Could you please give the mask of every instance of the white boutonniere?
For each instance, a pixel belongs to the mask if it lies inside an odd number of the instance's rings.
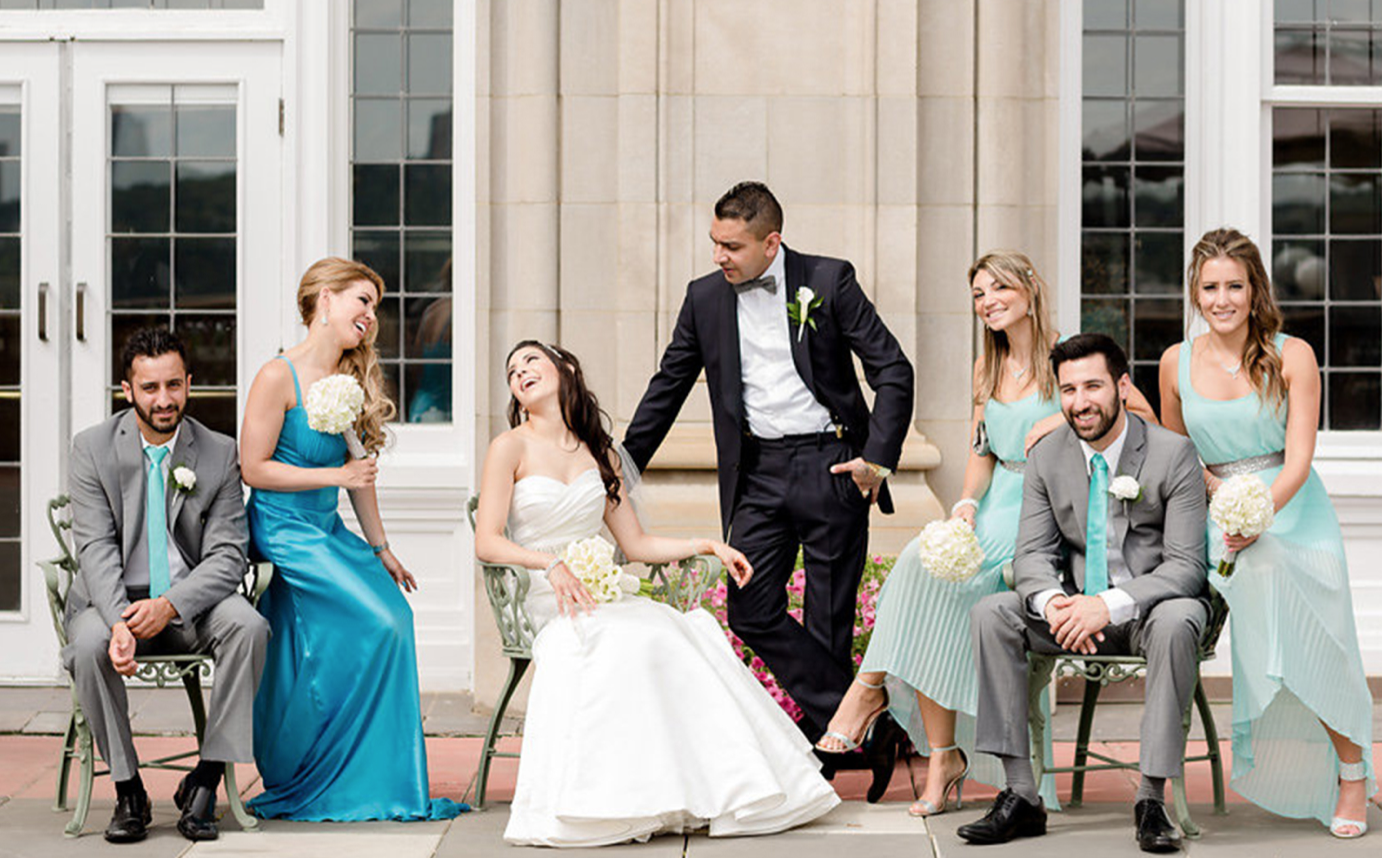
[[[789,318],[798,325],[798,340],[801,340],[808,324],[812,330],[816,330],[816,321],[810,317],[810,312],[822,306],[824,299],[816,296],[816,292],[808,287],[802,286],[796,291],[796,301],[788,305]]]
[[[173,468],[171,472],[172,480],[177,490],[186,494],[191,494],[195,489],[197,481],[197,475],[192,469],[183,465],[178,465]]]
[[[1108,489],[1108,493],[1118,500],[1135,503],[1142,498],[1142,488],[1133,476],[1125,475],[1119,475],[1112,480]]]

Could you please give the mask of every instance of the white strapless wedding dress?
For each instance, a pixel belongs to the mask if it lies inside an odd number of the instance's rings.
[[[820,817],[840,801],[823,777],[809,743],[734,653],[715,619],[701,608],[685,614],[646,598],[630,596],[573,619],[557,615],[553,591],[541,572],[535,572],[526,605],[539,630],[534,645],[534,673],[524,729],[518,777],[505,839],[511,843],[568,847],[604,845],[709,826],[710,836],[770,834]],[[537,475],[516,482],[509,520],[510,538],[525,547],[550,552],[600,531],[606,495],[597,470],[590,469],[568,484]]]

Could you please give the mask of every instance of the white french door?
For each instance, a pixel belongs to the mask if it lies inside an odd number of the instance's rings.
[[[276,41],[121,41],[5,43],[0,49],[0,678],[43,680],[57,675],[57,659],[42,580],[34,562],[55,553],[44,515],[47,500],[65,489],[66,459],[71,436],[125,406],[118,394],[123,342],[137,327],[168,325],[188,343],[193,380],[188,413],[229,435],[237,432],[242,395],[259,363],[278,349],[283,314],[283,154],[280,122],[281,44]]]

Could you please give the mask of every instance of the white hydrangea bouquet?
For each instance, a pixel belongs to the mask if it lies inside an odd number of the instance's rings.
[[[598,534],[569,544],[563,552],[562,559],[566,566],[581,582],[597,602],[612,602],[620,600],[626,595],[651,595],[652,583],[623,571],[614,561],[614,546]]]
[[[972,527],[963,518],[932,521],[921,532],[919,544],[919,555],[921,561],[934,578],[955,583],[961,583],[970,579],[979,571],[985,556]]]
[[[1274,503],[1268,486],[1255,474],[1241,474],[1224,481],[1214,495],[1209,506],[1210,519],[1226,534],[1253,537],[1259,536],[1270,528],[1274,519]],[[1229,550],[1219,562],[1216,572],[1226,579],[1233,574],[1237,553]]]
[[[343,436],[352,457],[356,459],[366,458],[367,452],[353,427],[364,406],[364,392],[357,379],[347,374],[334,374],[320,379],[309,388],[304,403],[309,425],[312,429],[327,434],[338,434]]]

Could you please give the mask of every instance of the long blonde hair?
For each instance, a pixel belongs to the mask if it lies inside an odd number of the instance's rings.
[[[1247,275],[1250,291],[1247,340],[1241,360],[1254,391],[1277,406],[1285,402],[1286,390],[1281,356],[1274,340],[1283,326],[1283,316],[1275,300],[1271,284],[1258,248],[1250,238],[1233,228],[1223,227],[1205,233],[1192,250],[1187,275],[1189,293],[1188,298],[1195,310],[1203,317],[1198,298],[1203,265],[1211,259],[1222,257],[1236,261],[1242,265]]]
[[[985,254],[973,263],[968,272],[968,282],[972,286],[975,276],[981,271],[987,271],[994,279],[1022,290],[1029,302],[1029,315],[1033,327],[1028,362],[1043,399],[1055,400],[1057,381],[1049,359],[1049,351],[1055,332],[1050,320],[1046,301],[1051,289],[1036,272],[1031,260],[1022,252],[1009,250],[995,250]],[[1006,333],[993,331],[986,324],[983,328],[983,361],[975,396],[975,404],[997,395],[1003,376],[1003,363],[1011,349]]]
[[[360,383],[365,395],[364,407],[355,424],[366,450],[377,453],[388,441],[384,425],[395,416],[397,408],[385,392],[383,376],[374,346],[378,330],[376,324],[371,326],[360,345],[343,352],[337,366],[337,372],[351,375]],[[324,288],[338,294],[360,280],[369,281],[377,290],[377,299],[382,299],[386,287],[382,277],[364,263],[328,256],[312,264],[302,276],[297,294],[297,299],[301,321],[309,328],[317,314],[320,294]]]

